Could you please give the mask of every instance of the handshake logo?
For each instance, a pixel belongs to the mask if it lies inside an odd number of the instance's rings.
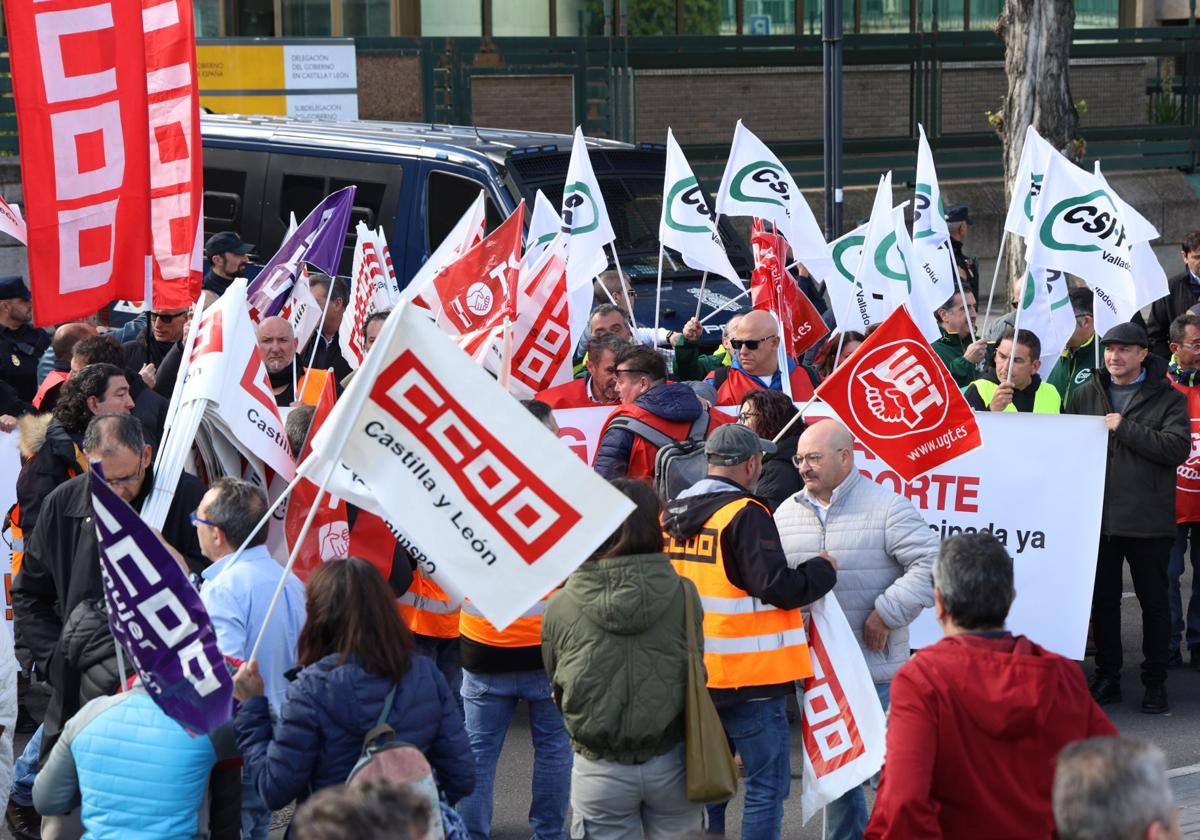
[[[883,345],[859,360],[852,375],[851,408],[858,423],[879,438],[895,438],[936,428],[945,417],[948,409],[944,380],[937,368],[927,364],[928,348],[920,348],[915,341],[905,339]]]

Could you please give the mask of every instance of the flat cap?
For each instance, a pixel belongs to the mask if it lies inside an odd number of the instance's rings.
[[[1113,326],[1103,337],[1101,343],[1105,345],[1112,344],[1133,345],[1148,348],[1149,342],[1146,330],[1142,326],[1127,322]]]

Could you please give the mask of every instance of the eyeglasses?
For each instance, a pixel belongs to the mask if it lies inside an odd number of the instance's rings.
[[[128,476],[120,477],[110,477],[106,476],[104,479],[105,483],[111,487],[116,487],[130,485],[140,482],[144,471],[139,469],[137,473]]]
[[[184,317],[189,313],[185,312],[171,314],[167,313],[149,312],[147,317],[151,322],[158,321],[168,325],[178,319]]]
[[[760,413],[756,412],[741,412],[738,416],[739,420],[744,422],[748,420],[753,417],[759,416]]]
[[[195,526],[199,524],[204,524],[213,527],[221,527],[220,525],[212,521],[202,518],[198,514],[198,509],[189,513],[189,520],[192,525]]]
[[[797,467],[802,467],[806,462],[812,466],[817,466],[821,464],[824,458],[824,453],[817,452],[805,455],[798,454],[792,458],[793,465]],[[847,451],[845,447],[833,450],[834,454],[844,451]]]
[[[616,375],[626,374],[639,375],[649,375],[647,371],[640,369],[622,369],[618,368],[614,370]]]
[[[730,339],[730,345],[736,351],[745,347],[752,351],[759,349],[761,344],[777,337],[773,335],[762,338],[742,340],[738,339]]]

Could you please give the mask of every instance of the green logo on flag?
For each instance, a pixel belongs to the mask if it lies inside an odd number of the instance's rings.
[[[598,229],[599,221],[597,204],[587,183],[577,181],[566,186],[564,191],[563,230],[570,235],[581,235]]]
[[[903,257],[896,246],[896,235],[893,231],[887,235],[876,248],[874,256],[874,265],[881,275],[891,280],[899,281],[909,284],[909,279]],[[897,271],[889,266],[888,259],[893,249],[905,270],[901,272]]]
[[[922,239],[934,234],[931,217],[927,214],[932,203],[932,188],[929,184],[918,183],[915,188],[916,193],[913,216],[913,225],[915,232],[914,239]],[[939,194],[937,212],[944,217],[945,210],[944,205]]]
[[[1024,205],[1024,213],[1028,221],[1033,222],[1033,217],[1032,202],[1035,197],[1039,195],[1044,175],[1035,174],[1031,174],[1031,183],[1026,195]]]
[[[780,165],[768,161],[757,161],[744,167],[735,174],[730,185],[730,195],[738,201],[774,204],[786,208],[786,203],[790,200],[789,187],[785,179],[785,172]],[[766,189],[773,194],[751,194]]]
[[[668,227],[681,232],[707,234],[711,233],[711,224],[715,218],[715,213],[708,205],[695,177],[691,176],[675,183],[668,192],[666,199],[666,208],[665,221]],[[681,219],[686,218],[689,213],[698,215],[709,224],[685,224]],[[681,206],[675,205],[677,198]]]
[[[1095,252],[1103,250],[1103,246],[1095,240],[1111,240],[1111,247],[1118,248],[1126,244],[1127,239],[1124,226],[1120,222],[1115,204],[1106,190],[1100,189],[1086,195],[1064,199],[1054,206],[1046,216],[1039,232],[1040,241],[1047,247],[1060,251]],[[1076,240],[1063,242],[1063,238]]]
[[[846,265],[845,259],[859,254],[860,250],[851,255],[846,253],[851,249],[861,249],[866,237],[862,235],[852,235],[843,239],[833,248],[832,257],[838,272],[849,282],[856,282],[854,271]]]

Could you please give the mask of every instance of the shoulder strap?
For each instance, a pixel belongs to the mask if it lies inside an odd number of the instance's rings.
[[[674,439],[645,422],[632,416],[621,414],[609,421],[609,428],[617,428],[626,430],[642,438],[655,447],[660,449],[675,442]]]
[[[397,686],[393,685],[385,698],[383,706],[376,724],[364,737],[363,748],[364,754],[381,736],[395,734],[394,730],[386,721],[392,709]]]
[[[698,418],[690,426],[688,436],[688,440],[699,441],[704,441],[707,437],[710,418],[709,408],[705,407]]]

